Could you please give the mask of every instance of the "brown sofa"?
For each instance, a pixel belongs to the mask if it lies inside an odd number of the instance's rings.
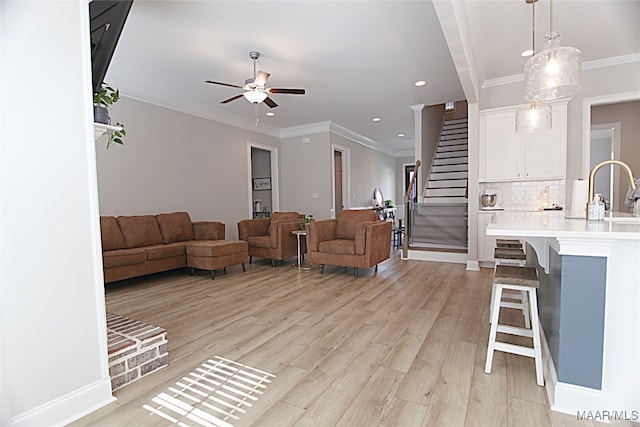
[[[212,242],[212,246],[220,246],[220,241],[225,239],[225,225],[220,222],[192,222],[187,211],[154,215],[132,216],[102,216],[100,220],[102,240],[104,278],[105,283],[189,266],[187,259],[187,250],[191,243],[201,245],[207,241]],[[216,253],[224,251],[225,265],[218,268],[236,264],[244,264],[248,257],[246,246],[229,241],[226,249],[217,249]],[[191,267],[200,268],[198,264]]]
[[[342,210],[338,219],[331,219],[314,221],[307,225],[307,254],[309,262],[320,265],[323,273],[325,265],[334,265],[346,267],[353,267],[355,276],[358,277],[358,268],[370,268],[377,265],[390,257],[392,222],[380,220],[374,210]]]
[[[292,257],[297,256],[297,241],[296,236],[292,234],[292,231],[301,229],[304,215],[296,212],[274,212],[270,218],[265,218],[241,220],[238,224],[238,231],[239,239],[247,241],[249,248],[249,261],[251,264],[253,256],[270,259],[273,267],[275,260],[282,260]]]

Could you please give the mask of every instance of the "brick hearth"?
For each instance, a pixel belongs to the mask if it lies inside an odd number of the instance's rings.
[[[111,378],[112,390],[116,390],[156,370],[168,365],[168,342],[166,336],[166,331],[162,328],[137,321],[112,313],[107,313],[108,350],[109,360],[109,373]]]

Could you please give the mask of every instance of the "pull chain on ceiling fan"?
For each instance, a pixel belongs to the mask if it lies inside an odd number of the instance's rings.
[[[305,94],[305,89],[268,88],[265,86],[270,74],[262,71],[257,71],[256,64],[257,59],[260,57],[260,52],[253,51],[248,54],[253,61],[253,78],[246,79],[244,86],[207,80],[206,83],[221,85],[245,90],[245,92],[224,100],[220,102],[225,104],[243,97],[253,104],[257,104],[264,102],[268,107],[273,108],[279,106],[269,96],[269,94],[294,94],[301,95]]]

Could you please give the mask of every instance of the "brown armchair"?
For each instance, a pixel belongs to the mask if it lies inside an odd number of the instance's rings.
[[[253,256],[271,259],[272,266],[275,266],[275,260],[283,260],[297,255],[297,243],[296,236],[292,234],[292,231],[301,229],[301,222],[305,215],[294,212],[274,212],[270,218],[262,218],[241,220],[238,224],[238,231],[239,239],[247,241],[249,246],[249,261],[251,264]]]
[[[307,225],[307,255],[309,262],[321,265],[321,272],[324,272],[324,265],[334,265],[346,267],[353,267],[355,276],[358,277],[358,268],[370,268],[377,265],[390,257],[392,222],[379,220],[376,212],[370,210],[342,210],[338,219],[318,220]]]

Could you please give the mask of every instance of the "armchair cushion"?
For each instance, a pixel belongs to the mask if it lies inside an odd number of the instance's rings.
[[[191,218],[187,212],[177,212],[173,213],[160,214],[156,215],[157,220],[164,243],[166,244],[188,240],[193,240],[194,238],[193,228]]]
[[[337,239],[355,239],[356,231],[356,225],[364,221],[372,221],[377,219],[377,214],[371,210],[345,210],[340,212],[337,222],[335,234]]]
[[[355,246],[355,240],[341,239],[337,239],[321,242],[319,244],[319,252],[340,255],[356,255]]]
[[[271,237],[267,235],[263,236],[252,236],[247,238],[247,243],[248,241],[249,246],[259,248],[265,248],[267,249],[272,247],[271,244]]]

